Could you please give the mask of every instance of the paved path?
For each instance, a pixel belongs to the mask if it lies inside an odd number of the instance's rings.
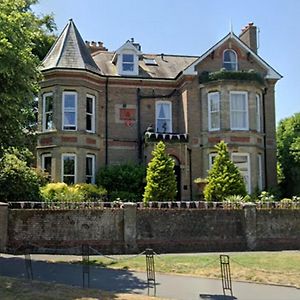
[[[236,299],[241,300],[300,300],[300,290],[295,288],[238,282],[233,282],[233,289],[234,297],[223,297],[221,281],[212,279],[205,279],[197,277],[174,275],[157,274],[157,291],[156,295],[161,297],[182,300],[201,300],[232,300]],[[92,266],[90,269],[90,287],[98,289],[116,292],[129,293],[147,294],[146,274],[141,272],[133,272],[126,270],[115,270]],[[50,263],[46,261],[52,258],[51,256],[32,255],[32,266],[34,279],[36,280],[60,283],[78,286],[82,286],[82,265],[63,263]],[[1,254],[0,257],[0,275],[26,278],[26,273],[24,256],[13,256]],[[150,290],[151,295],[154,290]]]

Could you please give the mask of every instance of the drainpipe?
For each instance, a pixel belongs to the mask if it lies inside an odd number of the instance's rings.
[[[192,181],[192,157],[191,152],[193,151],[189,148],[187,148],[188,152],[189,164],[190,173],[189,171],[189,180],[190,196],[190,201],[194,200],[193,199]]]
[[[137,91],[137,132],[138,150],[138,158],[139,164],[142,164],[142,144],[141,127],[141,103],[140,103],[142,98],[141,97],[140,92],[140,88],[138,88]]]
[[[266,115],[265,100],[265,96],[267,93],[267,89],[266,87],[263,91],[262,96],[262,102],[263,120],[263,132],[264,136],[263,140],[264,152],[264,161],[265,179],[265,190],[268,190],[268,183],[267,166],[267,145],[266,138],[267,140],[266,133]]]
[[[106,77],[105,90],[105,165],[107,168],[108,164],[108,85],[109,77]]]

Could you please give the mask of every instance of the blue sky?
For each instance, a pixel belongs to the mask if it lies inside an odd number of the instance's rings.
[[[126,0],[87,0],[83,1],[65,0],[40,0],[39,4],[33,8],[39,14],[53,13],[59,34],[70,18],[73,19],[84,40],[103,41],[105,46],[110,50],[115,50],[132,37],[142,45],[142,50],[146,53],[157,53],[195,55],[200,55],[216,43],[230,31],[230,24],[232,24],[233,30],[238,36],[242,27],[252,21],[260,29],[258,54],[282,75],[284,76],[276,85],[276,118],[277,122],[283,118],[291,116],[296,112],[300,112],[300,95],[298,91],[300,87],[300,33],[300,0],[256,0],[248,1],[218,0],[213,2],[209,0]]]

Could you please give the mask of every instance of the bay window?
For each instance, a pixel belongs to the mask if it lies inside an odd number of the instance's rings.
[[[53,129],[54,128],[53,119],[53,93],[45,93],[43,96],[43,131],[48,131]]]
[[[62,154],[62,181],[68,184],[75,184],[76,182],[76,155],[74,154],[70,154],[66,153],[68,154]]]
[[[63,130],[68,130],[73,131],[77,129],[77,93],[75,92],[64,92],[63,95],[63,117],[62,115],[63,123]]]
[[[247,92],[238,92],[232,91],[234,92],[230,92],[230,126],[232,130],[247,130],[249,129],[248,120],[248,96]]]
[[[220,130],[220,93],[218,92],[213,92],[208,94],[208,124],[209,131]]]

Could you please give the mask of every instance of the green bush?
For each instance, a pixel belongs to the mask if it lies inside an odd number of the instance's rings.
[[[98,187],[94,185],[85,183],[81,184],[72,185],[68,186],[67,184],[62,182],[56,183],[50,183],[45,186],[41,188],[41,193],[43,197],[44,201],[55,202],[81,202],[102,200],[106,197],[107,191],[102,187]]]
[[[223,201],[227,196],[234,195],[239,195],[244,196],[247,194],[245,184],[243,179],[238,169],[230,159],[228,149],[226,144],[223,140],[215,146],[217,151],[217,155],[214,161],[213,165],[208,174],[207,178],[208,182],[204,190],[204,196],[207,201]]]
[[[96,182],[98,186],[103,186],[108,192],[108,196],[109,200],[113,201],[118,198],[123,199],[132,199],[129,201],[141,201],[144,189],[145,183],[145,166],[128,163],[127,164],[111,166],[106,167],[100,169],[96,177]]]
[[[154,148],[152,152],[152,158],[148,165],[147,170],[146,182],[147,182],[145,189],[143,201],[147,204],[150,201],[172,201],[175,199],[177,192],[177,187],[176,178],[174,170],[175,162],[165,151],[165,145],[161,140]]]
[[[40,187],[40,179],[38,175],[33,168],[28,167],[25,161],[22,160],[17,156],[16,149],[14,149],[14,153],[10,153],[9,151],[5,151],[1,159],[0,164],[0,197],[1,201],[13,202],[14,201],[39,201],[41,198],[39,187]]]

